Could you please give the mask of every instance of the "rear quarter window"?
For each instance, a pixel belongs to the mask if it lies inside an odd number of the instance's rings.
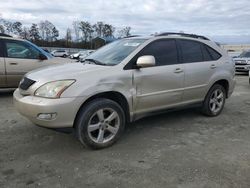
[[[221,58],[221,54],[219,53],[215,50],[208,46],[206,46],[207,49],[212,59],[213,60],[217,60]]]

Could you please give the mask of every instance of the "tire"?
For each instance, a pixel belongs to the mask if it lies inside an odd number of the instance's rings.
[[[125,126],[125,115],[123,110],[120,105],[113,101],[108,99],[103,98],[99,98],[92,101],[86,104],[79,112],[77,116],[75,127],[77,136],[80,142],[86,146],[92,149],[100,149],[108,147],[114,144],[121,136],[124,130]]]
[[[217,116],[221,113],[224,107],[226,96],[226,92],[225,88],[221,85],[220,84],[216,84],[211,87],[206,96],[202,106],[202,112],[204,115],[212,117]],[[217,95],[217,97],[215,96]],[[217,91],[217,94],[216,93]]]
[[[64,53],[63,58],[66,58],[68,56],[65,54]]]

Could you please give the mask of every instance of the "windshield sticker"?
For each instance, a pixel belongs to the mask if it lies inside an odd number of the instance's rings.
[[[139,43],[128,43],[130,42],[126,43],[125,42],[124,46],[135,47],[139,46],[141,44]]]

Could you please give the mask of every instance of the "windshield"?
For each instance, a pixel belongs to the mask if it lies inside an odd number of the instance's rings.
[[[101,48],[95,52],[88,56],[89,57],[85,60],[87,61],[89,59],[95,60],[102,63],[102,64],[109,65],[116,65],[120,63],[122,61],[137,48],[144,42],[147,40],[145,39],[122,39],[111,43]]]
[[[239,57],[246,57],[250,58],[250,51],[246,51],[248,52],[244,51],[246,52],[241,53]]]

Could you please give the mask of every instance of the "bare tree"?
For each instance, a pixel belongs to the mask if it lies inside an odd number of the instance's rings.
[[[126,27],[118,31],[118,38],[120,38],[127,37],[131,35],[130,33],[131,29],[131,27]]]
[[[3,25],[0,25],[0,33],[5,33],[5,29]]]
[[[0,16],[0,33],[5,33],[4,21],[5,20],[1,18],[1,13]]]
[[[12,24],[12,33],[15,35],[21,36],[23,30],[22,29],[22,23],[18,21],[13,23]]]
[[[12,34],[13,30],[13,26],[12,28],[13,23],[9,21],[5,20],[4,21],[5,32],[8,34]]]
[[[103,33],[104,23],[100,21],[98,22],[97,23],[93,25],[93,28],[96,33],[97,36],[102,37],[103,35]]]
[[[21,37],[27,40],[31,39],[30,38],[30,34],[29,29],[28,27],[24,27],[23,26],[22,31],[20,35]]]
[[[37,41],[41,39],[41,37],[39,33],[39,29],[37,24],[32,23],[32,25],[29,30],[29,35],[31,40],[33,41]]]
[[[41,35],[42,39],[48,42],[51,42],[57,40],[58,35],[59,37],[59,32],[53,24],[47,20],[43,21],[42,20],[39,24],[39,28]]]
[[[69,45],[72,40],[72,34],[70,33],[72,33],[70,28],[67,28],[65,39],[66,43],[66,46],[69,47]]]
[[[45,35],[46,37],[45,33],[46,27],[45,21],[40,21],[39,25],[39,29],[40,35],[42,40],[46,40],[46,39]]]
[[[115,27],[111,26],[113,25],[108,24],[104,24],[102,31],[104,37],[112,37],[115,31]]]
[[[80,38],[80,22],[78,21],[73,21],[72,26],[73,24],[73,29],[75,37],[75,41],[77,41],[78,42]]]
[[[91,37],[93,32],[94,32],[90,23],[86,21],[85,23],[85,21],[81,21],[80,24],[80,29],[82,32],[83,38],[85,43],[90,40]]]

